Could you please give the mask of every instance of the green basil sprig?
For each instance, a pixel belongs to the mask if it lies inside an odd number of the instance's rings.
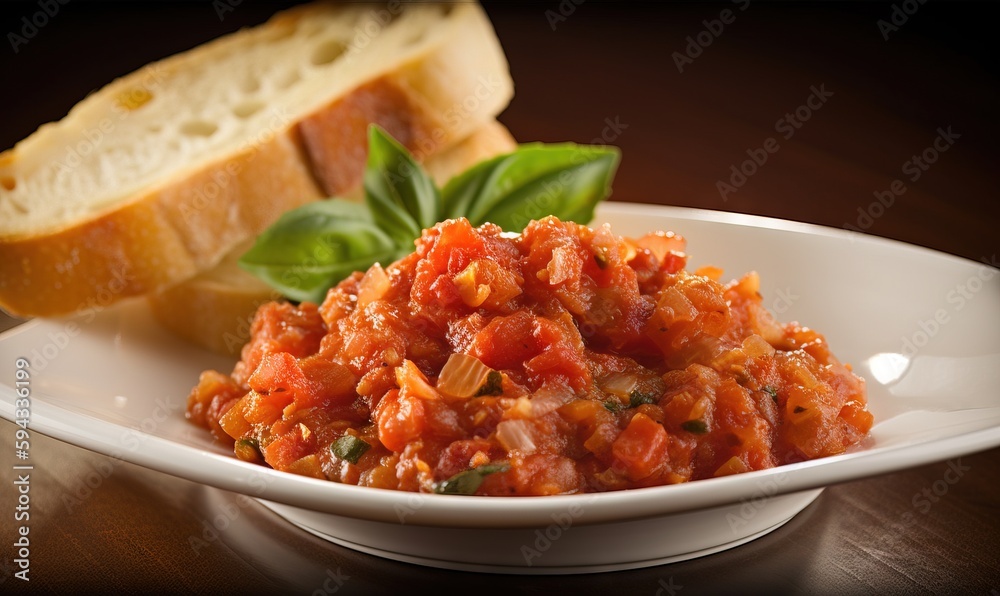
[[[466,217],[475,227],[489,221],[508,231],[521,231],[530,220],[550,215],[584,224],[591,221],[596,204],[608,196],[621,154],[616,147],[533,143],[520,145],[514,152],[483,161],[449,181],[441,190],[411,154],[380,127],[369,126],[369,150],[364,177],[364,204],[337,198],[311,203],[286,213],[259,236],[252,248],[239,259],[240,266],[292,300],[322,302],[328,289],[355,271],[365,270],[376,262],[387,264],[411,252],[422,230],[448,218]]]

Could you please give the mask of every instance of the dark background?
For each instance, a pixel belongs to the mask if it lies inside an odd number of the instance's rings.
[[[615,187],[614,199],[691,206],[768,215],[841,227],[859,222],[858,208],[867,209],[876,191],[886,190],[905,162],[931,144],[939,127],[951,126],[962,137],[887,213],[866,228],[870,232],[979,259],[996,251],[995,230],[1000,218],[1000,183],[997,178],[1000,86],[996,61],[998,2],[799,3],[719,3],[575,3],[564,2],[485,3],[509,60],[516,87],[515,98],[501,118],[519,140],[588,142],[601,135],[609,118],[627,126],[614,141],[625,154]],[[0,44],[2,71],[0,147],[8,148],[44,122],[60,118],[88,92],[143,65],[241,27],[260,23],[289,2],[242,2],[224,12],[217,9],[224,2],[99,2],[72,0],[14,52],[8,33],[22,33],[24,21],[40,10],[38,2],[5,2],[0,7],[5,43]],[[769,136],[775,136],[774,122],[804,102],[814,84],[835,94],[788,142],[779,137],[783,150],[725,202],[715,185]],[[672,58],[727,7],[734,12],[735,20],[680,74]],[[940,222],[939,234],[963,239],[949,247],[917,229],[912,220],[927,215]],[[891,22],[895,10],[908,19],[885,39],[877,21]],[[969,223],[955,215],[976,211]],[[844,163],[858,166],[845,178]]]
[[[860,225],[869,232],[978,260],[997,256],[999,246],[1000,82],[997,64],[999,3],[902,2],[752,3],[744,10],[731,3],[574,4],[568,1],[485,4],[506,52],[516,86],[515,99],[501,117],[518,140],[592,142],[614,121],[622,128],[613,142],[624,150],[613,199],[761,214],[837,227]],[[235,496],[126,464],[70,517],[58,497],[78,470],[98,469],[104,457],[39,436],[32,445],[44,475],[37,485],[38,520],[32,585],[17,588],[241,592],[316,585],[310,573],[336,567],[352,577],[344,593],[404,593],[427,588],[460,593],[667,593],[667,585],[683,596],[700,593],[1000,593],[1000,449],[961,458],[972,469],[923,515],[913,501],[945,476],[946,462],[832,487],[786,526],[743,547],[692,561],[628,572],[574,577],[485,576],[425,569],[359,554],[304,535],[259,507],[245,509],[239,524],[272,542],[261,547],[296,553],[303,569],[277,569],[243,551],[245,541],[214,547],[193,559],[185,541],[213,511],[207,500],[233,501]],[[287,3],[241,3],[219,17],[211,2],[138,4],[72,0],[14,54],[7,35],[40,10],[39,2],[0,3],[0,117],[0,148],[8,148],[44,122],[60,118],[87,93],[143,65],[244,26],[258,24]],[[781,146],[739,190],[723,201],[716,184],[772,136]],[[903,164],[932,144],[939,128],[950,128],[961,136],[916,182],[907,179]],[[727,7],[736,17],[681,73],[672,58]],[[776,133],[775,122],[804,103],[813,85],[834,93],[789,140]],[[899,178],[907,191],[868,222],[876,196]],[[906,8],[913,14],[885,39],[877,24]],[[3,422],[0,437],[6,442],[13,428]],[[566,15],[552,27],[547,12]]]

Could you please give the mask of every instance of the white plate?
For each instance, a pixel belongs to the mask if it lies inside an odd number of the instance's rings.
[[[852,453],[768,470],[671,486],[601,494],[530,498],[483,498],[405,493],[347,486],[283,473],[241,462],[184,419],[185,398],[203,368],[230,370],[233,362],[189,346],[158,329],[142,302],[132,302],[65,320],[36,320],[0,335],[1,416],[14,419],[14,366],[18,356],[31,360],[31,429],[83,447],[184,478],[257,497],[295,524],[343,545],[395,559],[451,568],[523,573],[593,572],[651,565],[705,554],[740,544],[781,525],[814,500],[826,485],[955,457],[1000,445],[1000,271],[982,264],[891,241],[831,229],[757,217],[687,209],[608,203],[600,207],[598,220],[610,222],[619,234],[637,235],[656,229],[672,229],[687,237],[692,267],[714,263],[734,278],[753,268],[760,272],[765,303],[783,320],[798,320],[824,333],[836,354],[868,379],[869,401],[877,422],[866,445]]]

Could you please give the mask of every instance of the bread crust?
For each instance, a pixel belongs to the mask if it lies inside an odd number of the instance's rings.
[[[370,122],[381,124],[413,151],[430,153],[457,141],[505,108],[513,92],[503,53],[484,14],[476,6],[451,40],[387,73],[378,74],[294,122],[275,112],[273,125],[235,153],[193,168],[183,175],[141,191],[107,211],[64,227],[30,235],[14,233],[0,238],[0,307],[17,316],[58,316],[81,310],[99,299],[103,307],[124,298],[152,294],[213,267],[238,244],[259,233],[286,211],[353,185],[360,179],[365,160],[344,157],[359,150],[358,133]],[[443,119],[440,115],[480,93],[480,76],[500,83],[458,121]],[[325,127],[332,125],[350,126],[349,145],[343,145]],[[6,167],[17,167],[18,147],[0,156]],[[287,22],[288,15],[273,18],[275,24]],[[120,88],[122,80],[108,85]],[[359,148],[366,153],[366,140]]]

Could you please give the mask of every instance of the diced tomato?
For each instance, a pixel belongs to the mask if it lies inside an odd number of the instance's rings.
[[[457,474],[491,464],[466,490],[483,495],[543,495],[636,488],[744,472],[839,453],[863,440],[874,421],[866,406],[865,383],[835,357],[822,334],[796,323],[782,325],[764,305],[756,272],[723,284],[722,270],[704,266],[695,274],[685,271],[685,240],[668,232],[629,241],[615,236],[607,226],[595,229],[549,217],[530,223],[520,236],[505,235],[492,223],[476,228],[459,218],[424,231],[412,255],[350,276],[328,292],[323,305],[274,303],[261,307],[253,321],[251,338],[231,376],[206,371],[188,398],[188,417],[234,447],[245,461],[263,461],[279,470],[346,483],[414,491],[432,491]],[[355,461],[347,461],[331,448],[347,434],[369,446]],[[475,366],[443,368],[455,352],[479,360]]]
[[[215,371],[205,371],[200,376],[198,385],[194,387],[189,395],[187,405],[187,417],[194,423],[209,429],[217,440],[228,442],[231,437],[220,425],[220,420],[241,398],[244,392],[232,379]]]
[[[425,427],[425,415],[423,401],[417,397],[401,395],[398,390],[390,390],[381,400],[373,413],[373,417],[377,423],[379,431],[379,440],[388,450],[400,452],[405,448],[407,443],[420,437]]]
[[[512,457],[510,461],[511,469],[508,473],[488,475],[484,480],[479,494],[517,495],[536,496],[578,493],[584,489],[584,480],[573,460],[564,456],[546,453],[539,453]]]
[[[641,480],[650,476],[669,461],[667,457],[669,442],[666,430],[646,415],[640,413],[633,416],[628,425],[615,440],[611,447],[616,464],[630,480]]]
[[[262,305],[257,311],[251,326],[251,340],[243,347],[242,360],[236,367],[233,376],[239,385],[245,382],[246,378],[255,371],[265,354],[286,352],[297,358],[316,352],[326,332],[326,328],[316,304],[304,303],[294,306],[286,302],[272,302]]]
[[[771,447],[773,431],[768,423],[760,415],[748,391],[731,379],[724,379],[717,388],[714,413],[715,433],[724,439],[732,438],[726,442],[729,449],[717,449],[717,457],[724,457],[723,454],[736,455],[753,470],[766,469],[775,465]]]
[[[275,469],[284,470],[294,462],[316,452],[316,441],[314,433],[305,426],[300,424],[275,439],[264,448],[263,453],[266,462]]]
[[[536,317],[526,310],[519,310],[508,316],[497,316],[476,335],[469,349],[469,353],[491,368],[499,370],[515,369],[540,352],[543,347],[537,340],[535,334],[537,327]]]
[[[343,365],[318,356],[312,356],[301,360],[298,364],[308,384],[308,393],[296,395],[296,404],[301,408],[313,407],[323,405],[340,405],[352,402],[356,396],[355,388],[358,380],[347,367]]]
[[[463,471],[477,466],[473,459],[479,454],[483,454],[487,458],[487,462],[491,461],[492,456],[496,451],[495,444],[483,438],[458,440],[451,443],[443,450],[438,460],[435,472],[435,477],[437,481],[445,480]]]

